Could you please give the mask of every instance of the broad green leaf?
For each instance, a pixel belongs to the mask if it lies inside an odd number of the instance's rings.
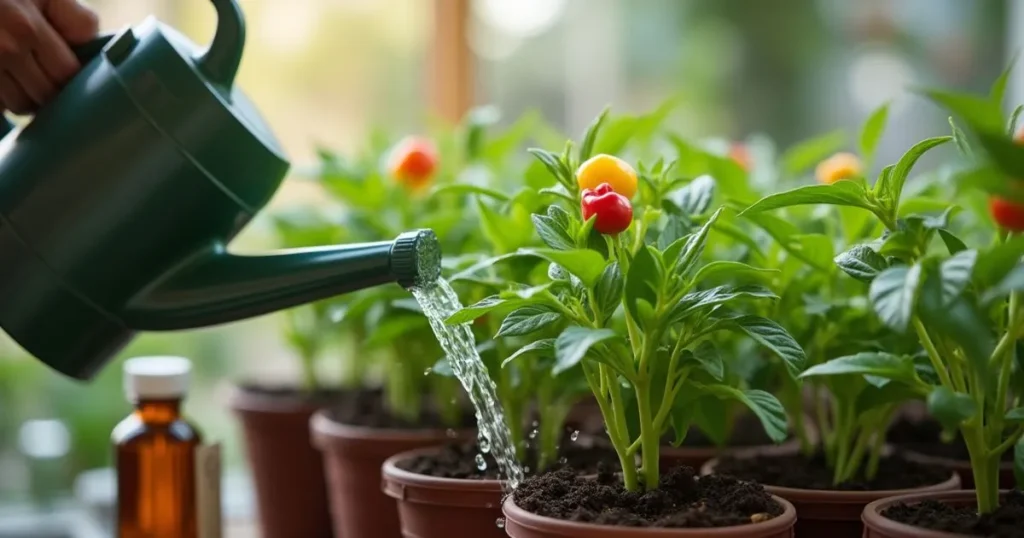
[[[745,405],[757,416],[769,437],[776,443],[784,442],[788,436],[788,422],[785,410],[779,400],[769,393],[761,390],[742,390],[724,385],[709,385],[704,387],[709,393],[721,398],[729,398],[737,400]]]
[[[587,160],[593,155],[593,151],[597,136],[609,113],[610,109],[606,107],[589,126],[584,136],[583,142],[579,150],[579,161],[583,162]]]
[[[865,282],[870,282],[881,272],[888,268],[888,264],[883,256],[879,254],[867,245],[858,245],[837,256],[834,260],[838,267],[853,278]]]
[[[531,219],[538,234],[545,244],[552,249],[561,250],[570,250],[574,249],[576,245],[574,240],[566,228],[549,216],[544,215],[532,214]]]
[[[732,261],[715,261],[702,266],[693,277],[693,281],[699,283],[712,278],[734,278],[741,275],[747,275],[756,277],[760,279],[769,279],[780,271],[776,269],[769,269],[754,267],[740,262]]]
[[[991,88],[989,97],[997,106],[1001,106],[1004,99],[1007,83],[1017,58],[1017,54],[1014,54],[1007,66],[993,84]]]
[[[1005,297],[1014,291],[1019,291],[1024,290],[1024,265],[1019,265],[1014,268],[999,282],[984,292],[981,299],[983,304],[990,304],[994,301]]]
[[[510,304],[511,301],[502,299],[497,296],[490,296],[472,305],[465,307],[451,315],[451,316],[444,321],[448,325],[457,325],[470,322],[501,306]]]
[[[879,187],[880,194],[886,196],[896,205],[900,199],[904,185],[912,168],[925,152],[952,140],[952,136],[941,136],[927,139],[917,143],[900,158],[887,182]]]
[[[963,251],[967,249],[966,245],[957,237],[951,232],[945,229],[939,229],[938,233],[946,246],[949,253],[953,255]]]
[[[697,232],[688,236],[679,253],[678,257],[672,267],[675,274],[682,276],[688,275],[692,269],[696,266],[704,250],[708,235],[712,227],[719,217],[723,210],[720,207]],[[671,258],[668,263],[672,263]]]
[[[976,404],[968,394],[955,392],[943,386],[933,388],[927,399],[928,410],[932,416],[947,428],[952,429],[958,427],[962,422],[970,419],[976,414],[977,410]]]
[[[625,305],[635,320],[641,320],[639,302],[643,301],[651,305],[655,305],[658,297],[657,293],[662,277],[656,259],[648,248],[644,247],[639,250],[630,265],[625,284]]]
[[[915,265],[910,267],[903,266],[891,267],[882,272],[872,281],[869,291],[869,297],[880,320],[888,326],[900,332],[906,332],[914,312],[918,295],[921,285],[921,265]]]
[[[502,362],[502,367],[504,367],[516,358],[532,353],[544,353],[553,355],[555,347],[555,338],[548,338],[546,339],[537,340],[526,345],[516,351]]]
[[[745,334],[783,360],[792,375],[796,376],[804,369],[806,360],[805,352],[792,336],[781,326],[772,320],[752,315],[745,315],[726,320],[722,328]]]
[[[1019,407],[1008,410],[1003,419],[1008,422],[1024,422],[1024,407]]]
[[[873,205],[868,201],[866,190],[861,183],[849,180],[842,180],[830,185],[808,185],[791,190],[766,196],[741,212],[739,216],[792,206],[822,204],[857,207],[871,210]]]
[[[495,337],[516,336],[525,335],[541,329],[561,319],[562,315],[546,305],[529,305],[514,310],[504,319]]]
[[[801,378],[821,376],[848,375],[852,374],[877,376],[883,378],[912,384],[917,382],[913,360],[909,357],[904,357],[882,352],[864,352],[836,358],[809,368],[800,375]]]
[[[691,292],[683,296],[670,311],[666,319],[666,323],[671,324],[683,321],[692,314],[707,310],[708,308],[732,302],[740,298],[765,299],[779,299],[777,295],[767,288],[751,285],[743,286],[721,285],[713,288]]]
[[[716,348],[710,341],[703,341],[691,352],[687,349],[688,357],[698,362],[705,371],[718,381],[722,381],[724,374],[724,366],[723,361]]]
[[[687,398],[688,395],[681,394],[674,403],[670,415],[669,421],[675,434],[672,446],[677,447],[683,443],[690,427],[694,420],[694,416],[697,410],[698,403]],[[686,392],[684,388],[680,393]]]
[[[549,249],[521,249],[518,254],[540,257],[561,266],[574,275],[587,287],[591,287],[595,284],[606,264],[605,260],[598,252],[587,249],[577,249],[564,251]]]
[[[622,301],[624,286],[624,280],[618,262],[613,262],[604,269],[594,288],[595,312],[600,316],[602,323],[610,318]]]
[[[452,194],[462,195],[467,194],[474,194],[490,198],[501,201],[509,201],[509,196],[501,191],[477,185],[456,183],[441,186],[435,189],[431,192],[431,196],[438,196]]]
[[[971,126],[992,132],[1001,132],[1004,126],[1000,106],[989,99],[966,94],[960,94],[942,91],[925,91],[925,95],[948,110],[959,116]]]
[[[974,265],[973,278],[978,287],[984,289],[994,286],[1002,281],[1018,264],[1024,254],[1024,236],[1016,236],[1005,242],[990,248],[979,251]]]
[[[499,297],[502,299],[518,299],[529,300],[551,288],[552,283],[548,282],[540,285],[528,287],[520,287],[515,289],[505,290],[499,293]]]
[[[860,136],[860,152],[864,159],[868,161],[872,161],[877,146],[880,141],[887,122],[889,108],[889,104],[886,103],[875,110],[865,122],[862,128]]]
[[[783,153],[780,159],[785,174],[791,176],[799,175],[814,167],[821,161],[843,148],[847,140],[847,134],[840,129],[805,141],[793,146]]]
[[[565,185],[572,180],[572,172],[562,163],[559,155],[542,149],[534,148],[529,148],[528,152],[535,156],[545,167],[552,176],[561,184]]]
[[[964,250],[943,261],[940,266],[939,272],[942,286],[942,304],[947,304],[960,295],[971,281],[972,272],[977,256],[977,252],[973,250]]]
[[[892,382],[879,387],[872,385],[866,386],[857,396],[855,404],[855,411],[859,415],[881,406],[901,403],[917,399],[927,394],[920,393],[924,386],[916,390],[907,384],[896,382]]]
[[[705,434],[714,446],[723,446],[727,443],[729,436],[729,427],[728,412],[730,408],[722,398],[707,396],[699,398],[695,404],[695,412],[693,418],[693,424]]]
[[[669,199],[673,201],[683,212],[686,216],[703,214],[709,208],[715,193],[715,181],[710,175],[701,175],[682,188],[670,194]]]
[[[592,347],[598,343],[619,337],[616,332],[609,329],[596,329],[573,326],[565,329],[557,338],[555,344],[556,363],[553,370],[553,374],[558,374],[578,364]]]
[[[959,128],[951,116],[948,120],[951,128],[953,141],[962,155],[967,158],[970,158],[974,155],[967,141],[965,133]]]

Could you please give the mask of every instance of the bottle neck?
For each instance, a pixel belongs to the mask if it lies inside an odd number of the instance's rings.
[[[181,398],[175,399],[140,399],[135,402],[135,407],[136,413],[144,423],[157,424],[164,424],[173,422],[180,418]]]

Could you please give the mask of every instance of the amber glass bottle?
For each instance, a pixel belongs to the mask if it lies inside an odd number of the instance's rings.
[[[200,442],[200,433],[181,417],[181,403],[187,391],[191,366],[189,360],[179,357],[141,357],[127,360],[123,369],[126,394],[136,410],[115,427],[112,437],[115,447],[118,490],[117,538],[197,538],[197,525],[195,498],[195,450]]]

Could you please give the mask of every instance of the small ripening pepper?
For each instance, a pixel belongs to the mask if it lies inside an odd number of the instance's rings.
[[[730,147],[729,154],[728,154],[731,159],[745,171],[750,171],[752,163],[752,158],[748,149],[745,144],[739,143],[733,143]]]
[[[1024,231],[1024,204],[1019,203],[996,196],[992,196],[989,200],[989,210],[993,219],[1002,229],[1014,232],[1019,232]],[[1024,145],[1024,130],[1017,132],[1013,139],[1017,145]]]
[[[599,154],[592,157],[580,165],[576,173],[576,179],[581,190],[596,189],[599,185],[608,184],[612,190],[628,199],[632,198],[637,190],[638,179],[635,170],[626,162],[616,157],[605,154]]]
[[[858,177],[862,174],[862,165],[860,159],[852,153],[840,152],[819,163],[816,169],[816,177],[818,182],[824,184],[832,184],[845,179],[852,179]]]
[[[438,166],[438,153],[436,148],[430,140],[418,137],[407,137],[401,141],[391,150],[387,168],[391,176],[401,183],[412,188],[419,188],[427,184],[433,176]]]
[[[609,183],[602,183],[594,189],[584,189],[582,193],[581,206],[582,216],[585,221],[596,215],[596,219],[594,223],[594,229],[603,234],[612,235],[617,234],[627,229],[632,224],[633,210],[630,202],[627,197],[614,191]]]

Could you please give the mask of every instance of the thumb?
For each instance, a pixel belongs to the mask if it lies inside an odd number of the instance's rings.
[[[72,45],[85,43],[97,36],[99,28],[99,20],[97,14],[90,8],[78,0],[37,0],[45,17],[61,37],[67,42]]]

